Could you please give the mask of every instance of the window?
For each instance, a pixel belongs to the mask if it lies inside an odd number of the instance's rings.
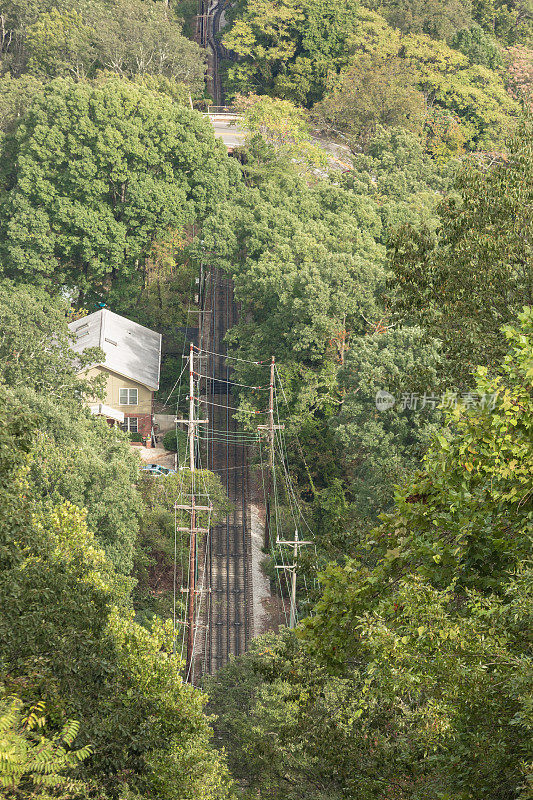
[[[134,417],[126,417],[121,425],[121,427],[124,431],[128,432],[138,433],[138,418]]]
[[[138,390],[131,388],[119,388],[119,405],[138,405]]]

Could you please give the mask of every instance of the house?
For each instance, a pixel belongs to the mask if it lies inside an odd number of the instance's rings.
[[[143,326],[114,313],[107,309],[102,309],[67,325],[76,339],[71,346],[74,352],[80,353],[87,348],[98,347],[105,352],[105,361],[92,365],[84,370],[84,377],[106,376],[105,398],[103,402],[93,401],[88,404],[92,413],[106,418],[110,424],[120,423],[124,430],[150,437],[153,419],[153,397],[159,386],[161,347],[161,335]]]

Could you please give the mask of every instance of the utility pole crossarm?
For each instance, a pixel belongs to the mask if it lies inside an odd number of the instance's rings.
[[[278,540],[275,544],[282,545],[289,545],[293,547],[293,564],[277,566],[276,569],[285,569],[291,572],[291,595],[290,614],[289,627],[294,628],[296,624],[296,592],[297,566],[299,550],[301,546],[313,544],[313,542],[299,539],[298,530],[295,529],[294,541]]]
[[[207,511],[209,512],[213,510],[213,505],[205,506],[195,505],[196,511]],[[174,506],[174,509],[179,510],[191,510],[192,506],[191,505],[179,504],[176,503]]]
[[[295,542],[293,541],[289,541],[277,540],[275,545],[287,545],[294,546]],[[296,542],[297,546],[308,545],[310,545],[314,543],[311,541],[299,540]]]
[[[190,538],[188,579],[188,586],[186,590],[188,596],[187,615],[187,639],[186,678],[191,684],[194,680],[194,651],[196,622],[195,617],[195,603],[196,595],[202,592],[196,588],[197,534],[210,532],[208,527],[200,527],[196,525],[196,514],[201,511],[206,512],[212,512],[212,505],[197,505],[195,495],[195,439],[196,425],[202,423],[206,424],[207,420],[195,420],[194,415],[194,352],[193,345],[191,342],[189,361],[189,420],[175,420],[179,422],[186,422],[188,426],[188,437],[189,463],[191,474],[191,504],[175,503],[174,509],[188,511],[191,515],[189,527],[178,526],[176,530],[180,532],[189,532]]]
[[[257,428],[259,430],[269,430],[267,431],[274,430],[282,430],[285,428],[284,424],[280,424],[282,425],[272,425],[274,426],[266,425],[258,425]]]

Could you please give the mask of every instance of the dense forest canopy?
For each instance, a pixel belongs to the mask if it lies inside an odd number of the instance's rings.
[[[0,795],[8,800],[302,800],[527,800],[531,795],[531,536],[533,529],[533,13],[529,0],[320,0],[238,0],[225,6],[219,53],[223,95],[240,113],[246,141],[231,158],[200,109],[212,101],[205,84],[206,54],[194,40],[196,4],[186,0],[0,0],[0,701]],[[188,472],[156,479],[143,473],[127,434],[90,415],[83,403],[103,390],[98,381],[81,381],[77,373],[101,354],[91,351],[74,364],[67,322],[104,305],[164,334],[161,396],[175,412],[186,313],[200,270],[219,269],[232,279],[241,317],[225,337],[235,368],[237,416],[245,430],[265,400],[255,389],[264,379],[256,362],[275,354],[282,444],[288,450],[292,496],[279,499],[280,530],[292,537],[290,506],[295,501],[314,541],[299,560],[297,595],[300,625],[261,637],[198,690],[187,684],[172,622],[172,597],[152,590],[152,575],[189,556],[187,536],[175,537],[175,494],[192,489]],[[230,506],[218,476],[203,474],[220,520]],[[265,571],[275,587],[276,558],[265,551]]]

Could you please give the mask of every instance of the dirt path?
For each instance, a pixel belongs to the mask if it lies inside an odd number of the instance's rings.
[[[135,450],[139,453],[140,457],[143,462],[157,464],[170,468],[175,468],[175,453],[166,450],[159,444],[156,448],[148,448],[135,446]]]

